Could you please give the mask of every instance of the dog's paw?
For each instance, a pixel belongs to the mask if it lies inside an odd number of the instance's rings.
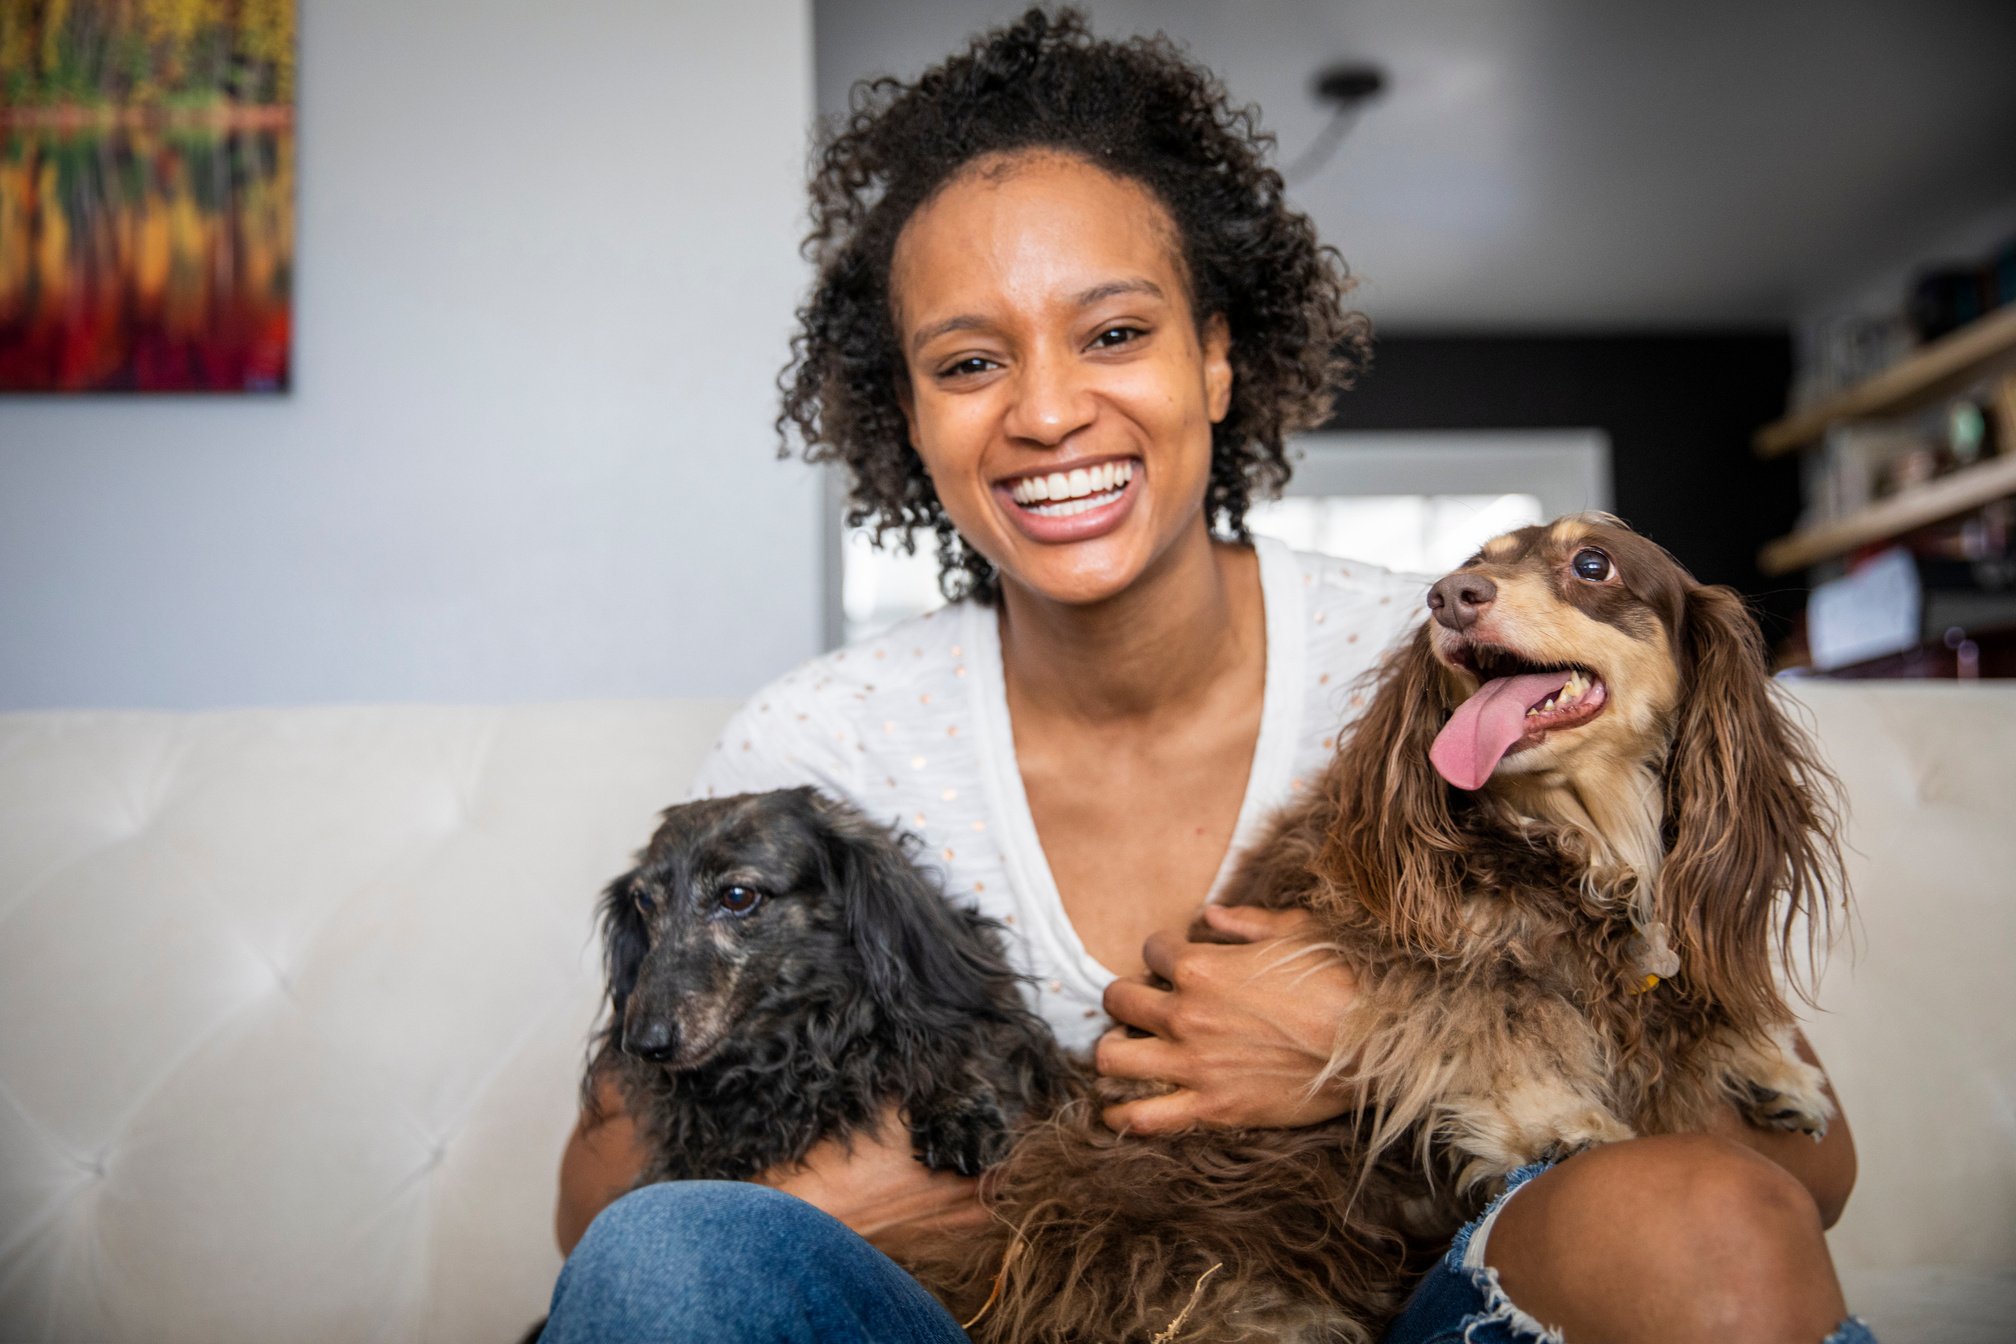
[[[1825,1137],[1833,1114],[1833,1106],[1818,1085],[1781,1090],[1746,1079],[1736,1101],[1739,1110],[1749,1124],[1756,1128],[1805,1133],[1817,1141]]]
[[[1750,1049],[1739,1061],[1739,1072],[1732,1082],[1733,1100],[1747,1122],[1757,1128],[1806,1133],[1817,1141],[1824,1137],[1835,1112],[1825,1092],[1825,1077],[1819,1069],[1798,1057],[1788,1038],[1774,1041],[1770,1048]]]
[[[951,1171],[964,1176],[976,1176],[1005,1157],[1010,1144],[1009,1121],[992,1095],[971,1095],[939,1099],[913,1115],[911,1130],[918,1158],[931,1169]]]
[[[1636,1138],[1636,1131],[1604,1107],[1592,1105],[1581,1109],[1555,1117],[1551,1130],[1546,1132],[1538,1156],[1540,1160],[1555,1161],[1588,1149]]]

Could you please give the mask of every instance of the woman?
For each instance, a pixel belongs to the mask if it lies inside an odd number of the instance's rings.
[[[1377,571],[1243,542],[1249,496],[1285,478],[1284,435],[1318,422],[1365,347],[1362,324],[1344,311],[1342,272],[1282,200],[1250,120],[1165,42],[1095,43],[1077,18],[1031,14],[909,85],[882,80],[826,152],[813,188],[818,287],[802,315],[784,410],[818,460],[842,460],[852,473],[855,522],[934,530],[951,609],[815,662],[761,692],[728,727],[698,786],[718,793],[812,781],[924,835],[952,890],[1014,926],[1044,1014],[1067,1045],[1091,1045],[1103,1073],[1177,1084],[1169,1094],[1115,1109],[1108,1121],[1146,1131],[1198,1124],[1292,1126],[1340,1114],[1342,1100],[1310,1091],[1354,987],[1344,967],[1277,969],[1283,942],[1306,936],[1301,915],[1212,908],[1207,917],[1231,943],[1189,944],[1182,931],[1253,827],[1327,756],[1351,680],[1419,610],[1420,586]],[[1822,1339],[1846,1315],[1821,1236],[1853,1181],[1845,1123],[1822,1144],[1750,1131],[1731,1115],[1724,1134],[1639,1140],[1572,1158],[1526,1183],[1430,1277],[1391,1337],[1542,1338],[1544,1320],[1577,1339]],[[971,1183],[924,1170],[894,1124],[885,1142],[828,1150],[761,1186],[661,1186],[626,1197],[594,1224],[557,1288],[550,1338],[960,1338],[955,1324],[879,1252],[978,1216]],[[563,1170],[560,1236],[566,1246],[638,1169],[621,1116],[578,1131]],[[1099,1033],[1106,1014],[1147,1034]]]

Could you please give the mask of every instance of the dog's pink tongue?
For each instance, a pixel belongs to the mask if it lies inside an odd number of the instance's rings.
[[[1475,791],[1486,782],[1505,753],[1525,734],[1525,711],[1565,686],[1571,673],[1560,671],[1517,675],[1488,681],[1456,710],[1431,747],[1430,760],[1439,774],[1453,786]]]

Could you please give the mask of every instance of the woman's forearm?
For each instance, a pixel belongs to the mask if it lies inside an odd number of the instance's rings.
[[[620,1090],[605,1083],[598,1086],[596,1108],[600,1114],[583,1114],[569,1139],[561,1163],[555,1221],[555,1237],[563,1255],[569,1255],[597,1214],[606,1206],[631,1189],[644,1166],[644,1154],[638,1142],[635,1123],[623,1108]]]

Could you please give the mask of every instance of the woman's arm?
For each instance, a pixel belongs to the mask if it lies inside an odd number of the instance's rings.
[[[822,1209],[889,1254],[896,1255],[925,1238],[985,1223],[976,1180],[928,1169],[913,1156],[908,1130],[892,1107],[874,1135],[857,1135],[849,1144],[831,1140],[816,1145],[801,1164],[763,1174],[757,1179]],[[583,1113],[563,1155],[554,1233],[563,1255],[570,1254],[597,1213],[633,1187],[646,1159],[632,1119],[623,1111],[620,1091],[606,1080],[597,1085],[597,1115]]]
[[[610,1203],[631,1189],[644,1166],[645,1153],[637,1137],[635,1123],[623,1108],[621,1092],[606,1075],[597,1082],[595,1113],[584,1110],[568,1142],[561,1163],[554,1233],[563,1256],[570,1254],[596,1215]]]
[[[1357,992],[1350,970],[1316,949],[1307,912],[1212,906],[1205,911],[1213,930],[1239,943],[1195,943],[1178,929],[1156,934],[1143,951],[1149,966],[1164,986],[1140,977],[1117,980],[1106,990],[1105,1009],[1123,1026],[1107,1033],[1098,1043],[1094,1062],[1102,1075],[1175,1084],[1170,1093],[1109,1108],[1104,1117],[1109,1126],[1162,1134],[1199,1124],[1216,1127],[1293,1127],[1323,1122],[1345,1112],[1349,1101],[1343,1086],[1312,1091],[1312,1085],[1331,1061],[1338,1025]],[[1826,1227],[1838,1219],[1856,1177],[1856,1157],[1850,1128],[1836,1098],[1837,1117],[1819,1144],[1803,1134],[1753,1129],[1730,1106],[1712,1131],[1775,1161],[1808,1189]],[[1797,1042],[1801,1057],[1819,1066],[1803,1036]]]

